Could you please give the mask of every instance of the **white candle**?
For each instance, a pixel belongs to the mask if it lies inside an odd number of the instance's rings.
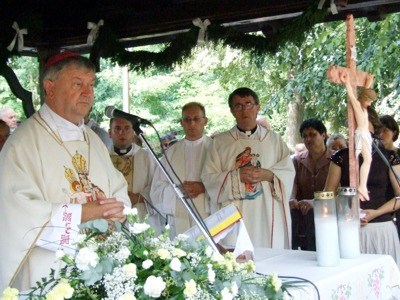
[[[354,258],[360,256],[359,229],[359,220],[338,220],[339,235],[340,255],[341,258]]]
[[[319,266],[329,267],[338,265],[340,261],[339,245],[338,236],[338,229],[336,216],[314,216],[315,224],[316,251],[317,257],[317,261]]]

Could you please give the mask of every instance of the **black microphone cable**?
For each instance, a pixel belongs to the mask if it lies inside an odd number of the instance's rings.
[[[278,276],[278,278],[285,279],[295,279],[306,282],[306,283],[311,284],[314,288],[317,294],[317,299],[320,300],[320,294],[319,290],[315,284],[311,281],[307,279],[301,277],[291,276]],[[290,296],[291,296],[289,292],[288,292]]]
[[[311,281],[307,279],[301,277],[291,276],[278,276],[278,278],[285,280],[295,279],[301,281],[305,282],[311,285],[312,285],[315,290],[317,294],[317,299],[320,300],[320,293],[318,287]],[[261,275],[264,276],[267,274],[261,274],[263,273],[256,272],[257,275]],[[293,297],[292,296],[289,292],[289,291],[286,290],[287,293],[288,291],[289,296]]]
[[[163,220],[167,221],[167,217],[162,214],[151,202],[152,201],[147,200],[146,198],[142,196],[142,198],[146,204],[147,205],[149,205]]]

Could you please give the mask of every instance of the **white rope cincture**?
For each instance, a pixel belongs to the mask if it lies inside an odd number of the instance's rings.
[[[206,43],[207,37],[206,35],[207,27],[212,23],[207,19],[203,21],[202,22],[200,18],[197,18],[192,21],[193,25],[200,28],[199,30],[197,42],[197,45],[200,46],[204,45]]]
[[[16,33],[13,39],[7,48],[10,52],[14,49],[17,39],[18,41],[17,48],[18,52],[21,52],[24,48],[24,38],[23,36],[24,34],[28,34],[28,32],[26,28],[22,29],[20,29],[17,22],[15,21],[12,26],[12,27],[16,32]]]
[[[87,38],[87,44],[92,45],[93,45],[98,36],[100,27],[104,25],[104,21],[101,19],[97,24],[92,22],[88,22],[87,25],[87,29],[89,29],[91,30]]]

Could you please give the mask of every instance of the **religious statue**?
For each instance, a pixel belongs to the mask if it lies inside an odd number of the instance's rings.
[[[359,96],[357,99],[353,91],[348,71],[344,68],[332,67],[328,69],[328,79],[334,82],[340,80],[341,84],[345,84],[347,90],[349,101],[353,109],[356,122],[355,139],[355,148],[356,158],[360,153],[362,154],[363,162],[360,168],[360,178],[358,190],[361,201],[369,200],[369,197],[367,187],[367,181],[372,159],[371,151],[372,143],[372,139],[369,126],[368,111],[367,109],[377,97],[375,92],[370,88],[373,81],[373,75],[369,74],[366,77],[365,83]]]

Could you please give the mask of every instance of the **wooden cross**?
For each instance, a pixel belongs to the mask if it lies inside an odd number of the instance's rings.
[[[336,66],[334,67],[329,67],[328,72],[328,78],[332,83],[342,84],[340,77],[340,73],[344,71],[348,72],[354,95],[357,97],[357,86],[361,86],[369,88],[372,83],[369,79],[373,78],[371,74],[356,69],[356,40],[354,26],[354,19],[352,14],[348,14],[346,20],[346,63],[347,67]],[[355,155],[354,142],[355,120],[352,106],[348,104],[347,107],[348,111],[349,147],[349,171],[350,187],[358,188],[359,180],[359,176],[358,159]]]

